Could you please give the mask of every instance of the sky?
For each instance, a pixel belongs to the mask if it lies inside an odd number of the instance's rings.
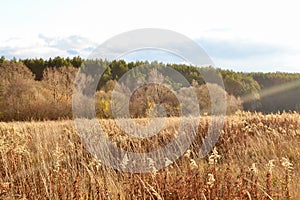
[[[178,1],[160,0],[143,1],[139,0],[118,1],[114,0],[105,1],[99,0],[31,0],[0,0],[1,5],[0,20],[1,27],[0,32],[0,54],[8,58],[46,58],[58,56],[65,57],[80,56],[86,58],[96,47],[112,37],[121,33],[141,28],[158,28],[171,30],[184,35],[197,42],[207,53],[212,59],[216,67],[238,71],[258,71],[267,72],[271,71],[300,72],[300,31],[299,24],[300,14],[297,2],[292,0],[278,1],[259,0],[243,1],[229,0],[225,1],[207,0],[203,1],[199,0]],[[148,59],[153,59],[153,52],[149,54],[131,55],[131,59],[147,59],[147,55],[152,55]],[[160,56],[159,59],[169,61],[167,57]]]

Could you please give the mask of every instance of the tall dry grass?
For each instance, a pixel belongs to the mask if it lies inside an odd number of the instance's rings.
[[[204,159],[200,159],[197,155],[204,134],[208,127],[207,121],[209,117],[201,118],[196,139],[191,146],[179,160],[165,168],[155,172],[143,174],[123,173],[104,166],[87,151],[76,131],[73,121],[18,122],[0,123],[0,199],[156,199],[300,199],[300,183],[299,179],[300,171],[300,114],[292,113],[265,115],[240,112],[227,117],[221,136],[214,151]],[[177,118],[174,118],[157,137],[142,141],[128,137],[117,128],[113,120],[99,120],[109,138],[121,147],[129,151],[151,150],[169,142],[175,136],[169,127],[176,127]],[[140,121],[136,123],[147,123]]]

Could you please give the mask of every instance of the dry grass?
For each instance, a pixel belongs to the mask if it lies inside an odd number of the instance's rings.
[[[122,173],[104,166],[95,159],[87,152],[78,135],[72,121],[20,122],[0,123],[0,199],[156,199],[300,199],[300,161],[300,115],[295,113],[288,113],[273,115],[263,115],[240,112],[232,116],[228,116],[221,136],[217,144],[217,149],[204,159],[199,159],[197,155],[203,134],[207,129],[207,118],[200,119],[198,135],[188,151],[175,163],[157,172],[141,174]],[[169,142],[174,136],[172,130],[176,129],[176,119],[172,119],[170,124],[159,135],[152,137],[150,141],[130,138],[116,128],[116,126],[112,120],[100,120],[110,139],[126,150],[135,151],[151,150]]]

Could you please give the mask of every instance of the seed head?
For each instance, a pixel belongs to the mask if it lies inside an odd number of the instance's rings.
[[[195,160],[194,159],[190,159],[190,166],[193,170],[194,169],[198,168],[198,166]]]
[[[250,168],[249,168],[252,173],[257,174],[258,172],[258,170],[256,166],[256,163],[253,163]]]
[[[213,174],[209,173],[208,176],[208,180],[207,185],[209,185],[211,187],[214,185],[215,179]]]
[[[282,157],[281,161],[281,165],[287,170],[292,170],[293,169],[293,165],[289,160],[288,158]]]
[[[212,165],[216,163],[217,163],[218,159],[219,161],[221,157],[218,152],[216,148],[216,146],[213,150],[212,154],[209,156],[209,164]]]
[[[270,172],[272,172],[272,171],[275,166],[274,162],[276,161],[273,159],[271,161],[270,159],[267,165],[269,173]]]

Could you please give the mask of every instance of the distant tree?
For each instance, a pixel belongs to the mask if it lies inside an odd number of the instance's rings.
[[[96,112],[96,116],[100,118],[112,118],[111,105],[111,97],[112,91],[104,92],[106,91],[100,90],[102,91],[97,91],[95,95],[95,99],[96,101],[95,106]]]
[[[43,76],[43,72],[46,67],[47,67],[47,61],[46,61],[41,58],[39,59],[25,59],[20,61],[25,64],[31,71],[35,76],[35,80],[41,80]]]
[[[137,89],[133,94],[130,99],[130,113],[132,117],[149,117],[149,112],[155,113],[159,115],[160,111],[159,112],[160,108],[164,108],[166,116],[180,116],[179,106],[179,102],[175,94],[168,88],[163,85],[151,83],[143,86]]]
[[[64,118],[72,118],[72,98],[74,82],[78,69],[71,67],[62,67],[58,68],[46,68],[43,74],[43,78],[40,84],[44,90],[45,97],[47,95],[47,100],[49,104],[48,109],[49,107],[49,115],[51,119]]]
[[[44,71],[43,75],[42,84],[51,91],[53,95],[52,95],[54,102],[58,103],[63,100],[69,101],[71,98],[73,91],[73,86],[75,79],[76,74],[78,70],[76,68],[72,67],[62,67],[58,68],[48,68]]]
[[[14,56],[11,60],[12,63],[17,63],[17,58]]]
[[[78,56],[77,57],[73,57],[70,61],[70,63],[71,63],[73,67],[78,68],[79,68],[84,61],[83,59]]]
[[[209,95],[215,95],[214,98],[215,98],[215,102],[214,102],[216,106],[221,105],[223,102],[223,95],[225,91],[226,98],[227,110],[226,109],[227,114],[231,114],[237,111],[237,110],[241,110],[243,109],[242,102],[239,98],[237,98],[232,95],[230,95],[219,86],[220,85],[208,83],[206,84],[199,85],[195,87],[195,90],[198,100],[200,111],[201,114],[208,113],[206,114],[211,114],[211,96]],[[219,109],[220,108],[216,108],[217,113]],[[209,87],[211,91],[208,90],[208,85]]]
[[[4,91],[4,87],[3,83],[4,85],[3,81],[0,80],[0,120],[2,118],[3,112],[2,114],[3,110],[4,104],[3,101]]]
[[[112,79],[117,80],[124,74],[128,71],[128,66],[124,60],[119,60],[121,61],[112,61],[110,65],[111,72],[112,76]]]
[[[62,58],[58,56],[53,59],[49,59],[48,63],[48,67],[55,67],[57,68],[65,66],[71,66],[71,62],[66,60],[67,59]]]
[[[4,61],[0,66],[1,73],[0,74],[1,80],[8,81],[15,78],[33,79],[34,77],[32,73],[23,63],[19,62],[15,63],[15,62],[8,61]]]
[[[114,88],[116,84],[116,81],[114,80],[110,80],[103,86],[103,90],[107,93],[111,91],[113,91]]]
[[[5,57],[3,56],[1,56],[0,60],[0,64],[1,64],[5,61]]]
[[[221,70],[222,75],[226,92],[230,95],[232,95],[236,97],[238,97],[243,101],[243,105],[244,109],[252,111],[258,110],[260,107],[260,92],[261,88],[257,81],[253,79],[254,78],[250,75],[246,73],[239,73],[228,70]]]
[[[30,104],[35,97],[37,92],[35,88],[33,76],[29,69],[25,67],[22,63],[17,63],[6,61],[0,65],[0,78],[1,96],[2,98],[0,110],[1,115],[1,119],[6,120],[23,120],[28,117],[28,108]]]

